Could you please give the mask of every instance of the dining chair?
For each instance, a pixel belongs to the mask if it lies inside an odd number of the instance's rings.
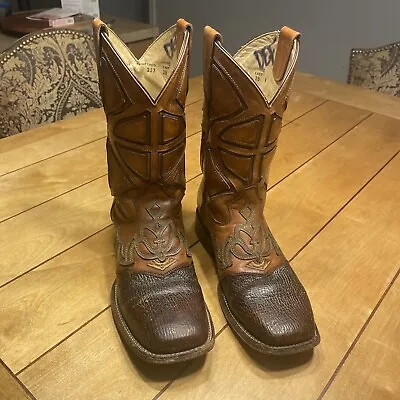
[[[88,33],[67,29],[48,29],[29,34],[17,40],[12,47],[0,54],[0,138],[12,135],[45,124],[70,117],[102,106],[98,85],[98,79],[93,38]]]
[[[348,83],[377,91],[387,93],[396,96],[400,96],[400,42],[396,42],[382,47],[366,49],[351,49],[348,79]]]

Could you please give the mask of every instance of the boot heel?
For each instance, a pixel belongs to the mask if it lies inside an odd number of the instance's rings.
[[[213,259],[215,258],[214,253],[213,247],[210,234],[201,221],[198,210],[196,210],[196,212],[195,231],[201,243],[207,252]]]

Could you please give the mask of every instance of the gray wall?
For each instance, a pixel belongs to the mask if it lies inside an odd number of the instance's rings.
[[[143,22],[148,22],[148,0],[99,0],[100,11],[114,16],[118,16]]]
[[[400,40],[400,0],[394,0],[301,0],[281,0],[272,2],[268,0],[219,0],[185,1],[169,0],[167,1],[157,1],[157,12],[158,24],[161,30],[173,24],[178,17],[183,17],[193,23],[195,31],[192,56],[192,75],[197,75],[201,73],[202,30],[205,25],[210,25],[221,32],[224,38],[224,44],[229,51],[234,52],[243,44],[256,35],[288,25],[303,33],[299,65],[299,70],[334,79],[345,81],[347,76],[348,62],[350,49],[354,47],[374,47]]]

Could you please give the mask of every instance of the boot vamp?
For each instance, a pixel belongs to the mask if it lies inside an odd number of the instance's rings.
[[[143,272],[133,272],[128,268],[122,270],[118,275],[118,302],[124,319],[133,335],[143,347],[154,353],[174,353],[192,349],[201,346],[207,341],[209,330],[209,324],[204,299],[192,264],[191,266],[176,269],[165,275],[160,275]]]
[[[286,346],[304,342],[312,339],[315,334],[315,324],[312,309],[306,292],[289,264],[286,262],[268,274],[250,273],[226,275],[220,283],[231,312],[242,326],[252,335],[263,343],[273,346]]]

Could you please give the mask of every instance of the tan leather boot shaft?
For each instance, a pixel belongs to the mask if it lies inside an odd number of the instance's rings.
[[[309,301],[304,290],[281,251],[268,227],[263,214],[265,202],[269,169],[275,152],[299,52],[299,33],[286,27],[279,31],[264,34],[247,43],[232,57],[223,46],[221,34],[207,26],[204,32],[204,105],[201,159],[203,178],[198,197],[197,230],[200,239],[215,257],[220,281],[220,299],[225,315],[237,334],[257,350],[268,352],[292,351],[314,345],[319,339],[316,330]]]
[[[97,51],[100,88],[107,121],[107,152],[109,184],[114,200],[111,211],[111,216],[116,232],[116,247],[117,277],[112,294],[113,315],[118,329],[128,347],[145,360],[158,363],[181,361],[201,355],[213,346],[213,328],[194,269],[182,222],[181,201],[185,191],[185,104],[188,87],[188,69],[191,40],[191,25],[182,19],[165,31],[147,50],[138,61],[115,33],[98,19],[94,24],[94,33]]]
[[[271,269],[281,264],[284,259],[267,227],[253,223],[262,219],[269,168],[276,149],[278,137],[281,129],[283,113],[287,105],[289,88],[293,77],[299,50],[299,33],[284,27],[281,32],[273,32],[255,39],[244,46],[232,58],[223,47],[218,33],[208,26],[205,30],[205,47],[204,86],[205,96],[201,160],[204,175],[202,187],[199,198],[199,208],[202,218],[207,221],[215,221],[215,234],[218,238],[217,242],[223,245],[217,249],[220,266],[224,269],[231,266],[226,273]],[[243,248],[242,257],[238,252],[235,264],[231,265],[231,254],[240,238],[240,234],[235,234],[224,241],[225,232],[238,225],[253,228],[252,232],[245,230],[259,244]]]
[[[100,88],[107,117],[108,136],[107,141],[107,154],[109,170],[109,182],[112,194],[115,198],[111,212],[112,219],[117,226],[117,257],[121,265],[135,265],[135,269],[156,273],[160,273],[191,262],[188,256],[181,220],[181,201],[185,188],[185,120],[184,109],[188,85],[188,61],[190,42],[190,26],[182,20],[176,26],[169,29],[148,50],[139,62],[130,53],[123,43],[104,25],[100,25],[96,31],[99,45],[99,68]],[[153,232],[140,230],[137,224],[138,220],[148,223]],[[163,240],[151,241],[152,234],[159,236],[163,235]]]

